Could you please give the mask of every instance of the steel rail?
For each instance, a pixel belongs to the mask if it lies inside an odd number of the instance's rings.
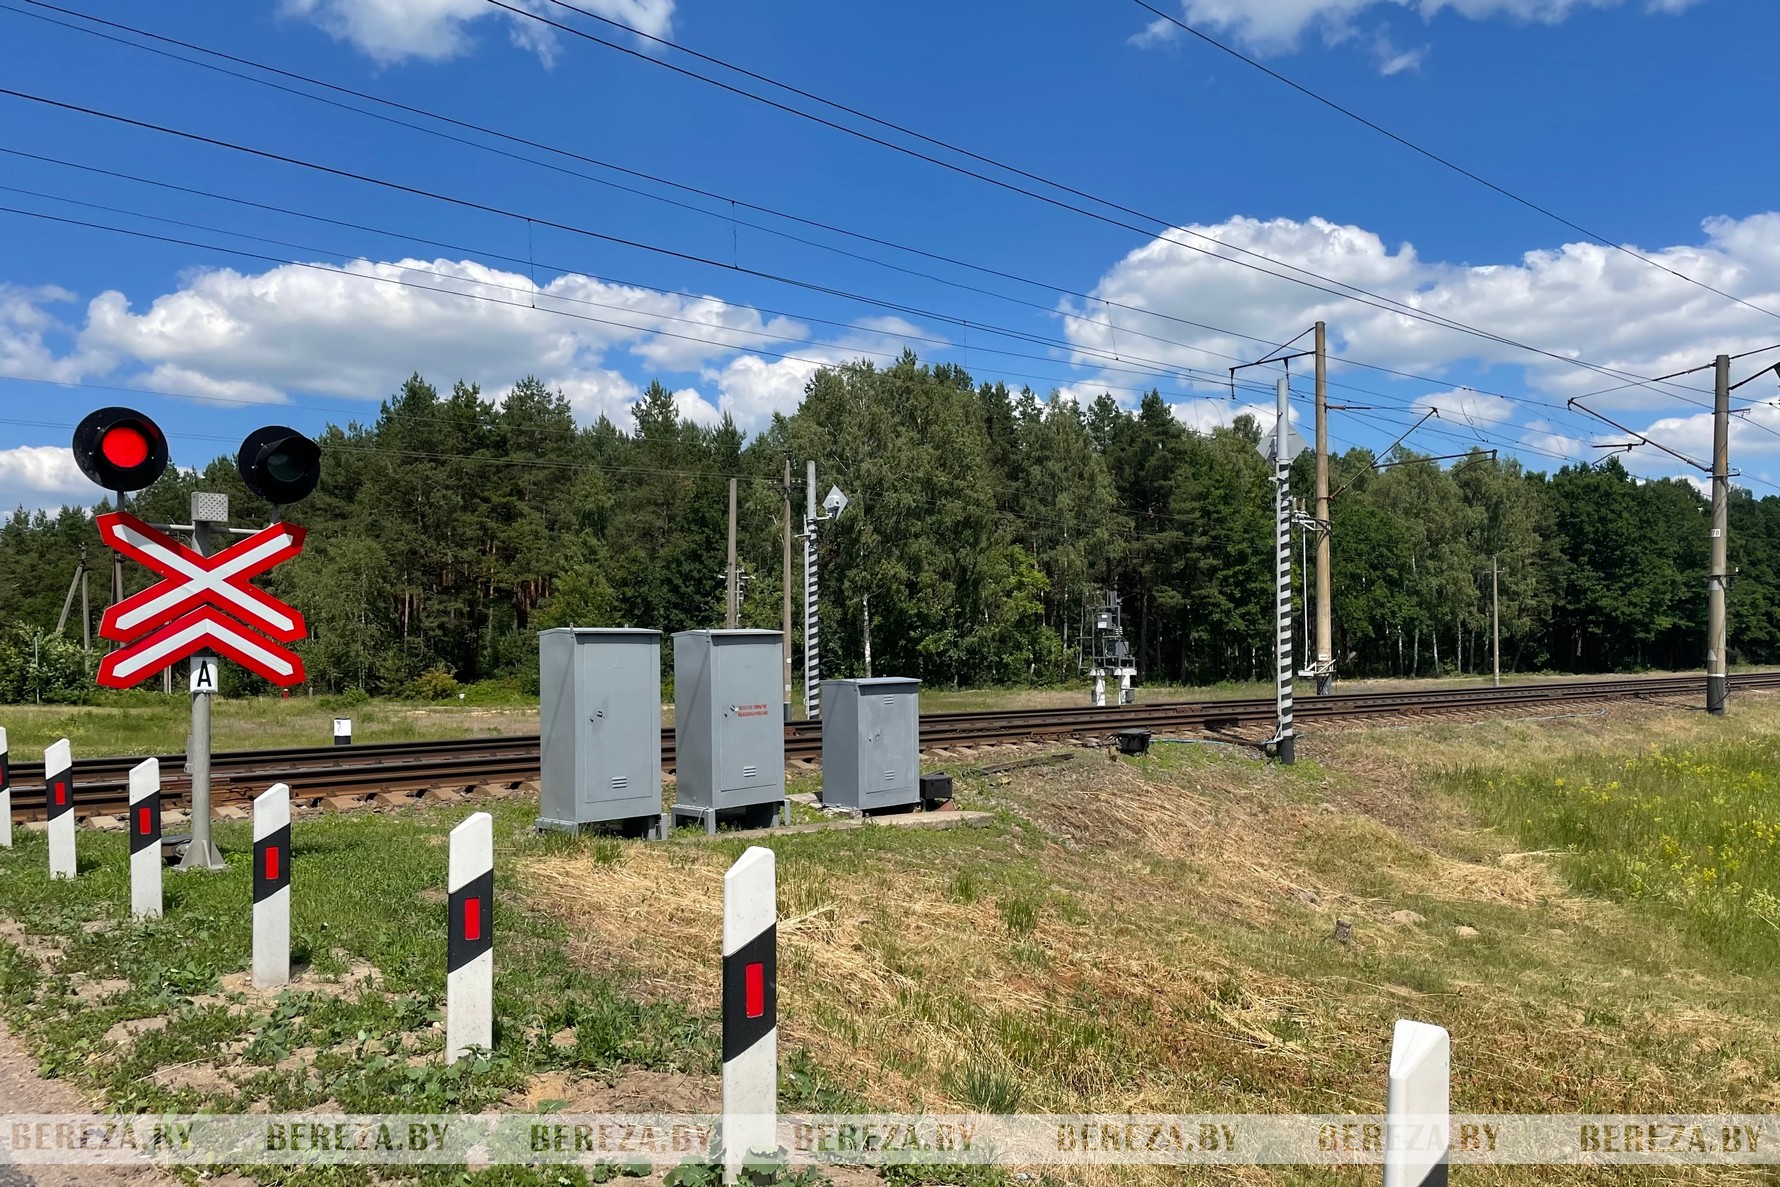
[[[538,777],[540,739],[534,734],[316,747],[292,747],[218,752],[211,761],[218,802],[246,798],[273,782],[286,782],[299,799],[525,782]],[[1117,706],[994,710],[923,715],[920,721],[920,745],[928,750],[1033,740],[1106,737],[1121,729],[1220,731],[1272,722],[1273,699],[1232,699]],[[1526,683],[1495,688],[1347,693],[1303,700],[1297,708],[1300,718],[1331,719],[1447,713],[1606,699],[1688,695],[1704,689],[1701,675]],[[123,811],[129,771],[143,756],[111,756],[77,759],[75,766],[77,804],[82,814]],[[13,763],[15,818],[39,817],[44,793],[42,763]],[[786,726],[786,761],[820,759],[820,722],[793,722]],[[163,791],[170,806],[188,791],[183,754],[162,755]],[[1742,689],[1780,688],[1780,671],[1733,674],[1731,684]],[[660,731],[664,771],[674,770],[674,729]]]

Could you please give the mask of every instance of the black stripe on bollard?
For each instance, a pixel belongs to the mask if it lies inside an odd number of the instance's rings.
[[[160,792],[154,792],[130,805],[130,854],[135,853],[160,844],[162,838],[161,797]]]
[[[1419,1187],[1449,1187],[1449,1164],[1446,1156],[1442,1156],[1441,1160],[1430,1169]]]
[[[0,748],[0,793],[11,789],[9,751],[4,748]]]
[[[735,952],[723,958],[722,979],[722,1059],[727,1062],[741,1055],[776,1027],[776,927],[774,923]]]
[[[45,790],[46,802],[46,815],[49,820],[54,820],[72,811],[74,806],[74,796],[72,767],[69,767],[48,780]]]
[[[254,878],[252,902],[262,902],[290,885],[290,856],[291,832],[288,824],[254,843]]]
[[[448,936],[447,973],[456,972],[484,953],[492,950],[492,929],[493,871],[489,869],[448,895]]]

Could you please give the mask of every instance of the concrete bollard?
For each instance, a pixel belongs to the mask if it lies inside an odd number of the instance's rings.
[[[1399,1019],[1394,1028],[1386,1111],[1384,1187],[1447,1187],[1450,1104],[1450,1039],[1447,1031],[1439,1026]]]
[[[724,918],[722,944],[722,1100],[721,1141],[725,1183],[735,1183],[744,1164],[754,1152],[771,1153],[778,1149],[776,1126],[777,1080],[776,1037],[776,857],[769,848],[750,847],[726,873],[724,881]]]
[[[252,984],[257,988],[271,988],[286,984],[290,981],[290,872],[291,857],[290,798],[288,786],[280,782],[253,800],[253,935]]]
[[[49,745],[45,752],[45,787],[50,877],[55,878],[72,878],[76,876],[76,845],[71,744],[66,738]]]
[[[129,813],[131,912],[135,918],[157,918],[163,914],[163,876],[160,772],[157,758],[149,758],[131,769],[129,777]]]
[[[13,844],[12,831],[12,801],[7,733],[5,727],[0,727],[0,847],[11,848]]]
[[[493,1048],[493,955],[492,932],[493,879],[493,816],[477,811],[453,829],[449,837],[446,1038],[446,1063],[454,1063],[472,1048]]]

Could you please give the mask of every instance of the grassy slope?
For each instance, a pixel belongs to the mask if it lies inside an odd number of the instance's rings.
[[[1349,731],[1308,738],[1294,770],[1259,765],[1246,750],[1166,745],[1137,763],[1084,753],[1066,765],[960,779],[962,801],[997,813],[991,828],[939,832],[880,829],[780,837],[783,1044],[796,1071],[785,1080],[785,1105],[1051,1110],[1372,1111],[1381,1107],[1390,1022],[1408,1015],[1447,1025],[1455,1035],[1455,1108],[1466,1111],[1767,1111],[1780,1107],[1775,963],[1762,955],[1766,881],[1727,879],[1702,917],[1685,895],[1651,892],[1649,862],[1664,853],[1665,887],[1698,884],[1704,868],[1767,870],[1769,778],[1780,775],[1780,698],[1745,696],[1728,717],[1632,708],[1601,718]],[[367,963],[382,974],[377,990],[262,999],[219,992],[220,978],[246,967],[248,873],[240,865],[220,877],[170,876],[170,923],[124,924],[122,841],[83,835],[83,878],[49,884],[40,836],[0,856],[0,917],[30,920],[34,936],[0,932],[0,1008],[32,1038],[49,1069],[130,1106],[457,1107],[578,1095],[584,1077],[642,1068],[707,1077],[714,1068],[715,943],[721,872],[742,843],[644,845],[528,838],[525,804],[498,810],[501,882],[508,893],[497,920],[501,1028],[492,1064],[454,1075],[438,1067],[444,835],[461,811],[299,821],[295,936],[323,975]],[[1466,1170],[1467,1182],[1739,1182],[1737,1175],[1503,1168]],[[1626,756],[1638,755],[1636,801],[1593,816],[1552,793],[1587,786],[1611,796],[1627,789]],[[1238,1167],[1206,1181],[1358,1184],[1360,1175]],[[168,1026],[125,1038],[123,1020],[166,1015]],[[231,825],[220,840],[238,855],[246,835]]]

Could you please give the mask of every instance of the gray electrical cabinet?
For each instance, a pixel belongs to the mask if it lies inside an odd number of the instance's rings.
[[[761,630],[684,631],[674,636],[675,684],[676,790],[672,813],[676,822],[684,816],[701,820],[707,833],[715,833],[719,817],[733,818],[747,827],[769,826],[777,815],[789,822],[784,773],[784,724],[782,720],[783,647],[781,632]]]
[[[919,681],[913,678],[887,677],[822,681],[822,800],[825,805],[866,811],[912,807],[920,802],[919,773]]]
[[[541,760],[539,828],[578,830],[585,825],[600,825],[657,838],[665,837],[667,818],[662,809],[660,631],[604,628],[558,628],[540,632]]]

